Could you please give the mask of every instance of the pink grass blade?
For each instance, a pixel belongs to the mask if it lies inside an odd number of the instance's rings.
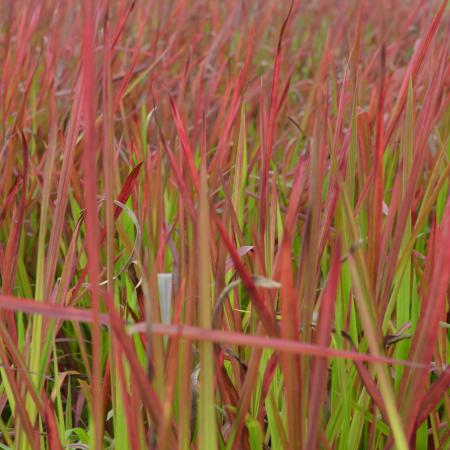
[[[449,0],[442,0],[438,9],[427,31],[415,53],[408,67],[402,83],[398,97],[390,120],[387,125],[384,142],[385,147],[388,144],[397,125],[402,111],[406,104],[409,80],[412,78],[414,80],[417,76],[433,39],[436,34]]]
[[[327,361],[321,358],[315,358],[312,364],[311,373],[311,382],[309,392],[308,415],[309,419],[308,424],[308,431],[306,448],[310,449],[317,448],[319,440],[319,433],[320,425],[323,415],[323,406],[326,395],[328,376]],[[341,249],[339,240],[336,244],[330,263],[330,270],[326,286],[321,299],[316,343],[321,346],[329,346],[331,341],[332,321],[334,314],[335,303],[341,265]]]
[[[245,287],[249,293],[260,319],[264,325],[266,332],[270,335],[278,335],[278,328],[275,319],[274,313],[271,308],[260,294],[251,276],[240,259],[238,251],[231,241],[222,223],[218,217],[214,216],[217,228],[228,251],[233,261],[235,267],[240,276]]]
[[[209,340],[231,344],[244,345],[249,345],[256,348],[268,347],[278,351],[284,351],[296,354],[314,355],[322,357],[335,357],[374,363],[397,364],[422,370],[429,371],[431,367],[427,364],[403,360],[397,360],[393,358],[330,348],[308,343],[267,336],[248,335],[243,333],[217,330],[205,330],[201,328],[188,325],[171,325],[152,323],[152,332],[159,335],[176,336],[192,340]],[[21,311],[31,314],[39,314],[48,317],[85,323],[92,323],[92,312],[88,309],[54,304],[53,306],[47,302],[40,303],[33,300],[4,295],[0,295],[0,307],[13,311]],[[106,326],[110,324],[123,335],[121,330],[125,325],[119,318],[116,313],[102,314],[98,317],[101,324]],[[146,323],[140,322],[132,325],[130,331],[134,333],[146,333]]]
[[[283,37],[291,15],[294,1],[291,1],[287,15],[281,27],[274,64],[271,94],[271,99],[269,109],[269,114],[266,134],[264,138],[262,174],[261,179],[261,199],[260,224],[261,236],[265,236],[265,231],[267,218],[266,215],[268,191],[268,187],[269,167],[273,149],[273,143],[275,136],[275,132],[278,109],[278,93],[281,68],[281,55],[282,51]]]
[[[372,206],[370,215],[369,236],[368,249],[369,255],[369,269],[373,285],[375,285],[376,274],[379,258],[378,246],[381,238],[382,216],[383,194],[383,166],[384,144],[384,116],[385,84],[386,57],[384,44],[381,50],[380,59],[380,80],[378,97],[376,127],[376,134],[374,154],[374,175],[372,197]]]
[[[174,99],[169,95],[169,99],[173,117],[176,125],[182,148],[184,156],[185,156],[188,166],[192,180],[197,191],[199,190],[200,186],[200,182],[198,172],[193,159],[193,153],[186,130],[181,117],[175,103]]]
[[[430,364],[438,337],[439,327],[439,322],[445,314],[445,301],[450,279],[450,238],[450,200],[447,200],[446,208],[436,238],[436,252],[433,263],[433,270],[428,294],[421,312],[419,323],[412,343],[411,354],[411,360],[421,364]],[[404,373],[404,380],[406,391],[403,404],[407,412],[406,421],[406,431],[410,437],[420,411],[420,406],[424,398],[427,374],[409,370]]]
[[[94,5],[87,0],[83,4],[84,23],[83,28],[82,71],[83,102],[82,106],[85,128],[83,159],[86,213],[86,243],[88,258],[87,264],[89,276],[93,323],[92,328],[92,344],[93,350],[92,363],[93,367],[92,390],[92,401],[94,432],[92,443],[95,450],[103,449],[103,404],[101,394],[101,349],[99,316],[100,312],[100,299],[97,288],[99,281],[99,226],[97,212],[97,175],[96,171],[97,157],[97,139],[95,121],[96,96],[95,77],[95,55],[94,51],[95,39],[95,16]]]
[[[419,409],[419,413],[417,417],[416,423],[416,427],[426,420],[429,415],[434,411],[436,407],[442,400],[446,395],[448,398],[448,390],[450,386],[450,368],[448,365],[435,382],[433,383],[424,396],[422,403]]]

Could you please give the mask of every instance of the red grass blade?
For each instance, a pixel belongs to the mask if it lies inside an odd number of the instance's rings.
[[[322,413],[325,398],[328,378],[327,361],[321,358],[316,358],[313,362],[311,372],[311,380],[309,392],[308,414],[309,420],[307,441],[306,448],[310,449],[317,448],[320,436],[319,431],[323,413]],[[339,240],[335,246],[330,264],[330,270],[326,286],[321,300],[317,334],[315,341],[318,345],[326,347],[330,345],[336,296],[341,266],[341,248]]]
[[[187,135],[186,130],[173,98],[169,95],[169,99],[173,117],[177,129],[181,144],[184,155],[187,161],[188,166],[191,176],[192,180],[197,191],[199,190],[200,186],[200,181],[197,169],[194,162],[193,156],[193,152]]]
[[[257,348],[271,348],[275,350],[295,354],[310,355],[320,357],[333,357],[366,362],[401,365],[426,371],[430,370],[430,365],[422,363],[360,353],[330,348],[318,345],[272,337],[247,335],[243,333],[204,329],[186,325],[169,325],[157,323],[152,323],[152,332],[156,335],[163,335],[194,340],[209,340],[228,344],[247,345]],[[29,314],[39,314],[56,319],[87,323],[92,323],[92,312],[88,309],[84,309],[42,302],[5,295],[0,295],[0,307],[13,311],[22,311]],[[99,319],[100,323],[105,325],[111,324],[116,329],[124,325],[115,312],[107,314],[100,314]],[[144,321],[132,325],[131,332],[146,333],[147,325]]]
[[[266,221],[266,214],[268,190],[268,185],[269,167],[272,154],[277,115],[279,109],[278,100],[278,93],[281,65],[281,57],[283,37],[293,9],[294,1],[292,0],[286,17],[282,25],[279,37],[274,64],[271,94],[271,100],[269,110],[269,114],[266,133],[264,141],[263,152],[263,164],[261,180],[261,200],[260,223],[260,229],[263,237],[265,233]]]
[[[430,364],[438,337],[439,327],[439,321],[445,318],[445,305],[447,292],[450,280],[450,199],[448,199],[445,211],[436,238],[436,252],[433,263],[433,270],[429,289],[426,300],[422,309],[416,332],[412,342],[411,353],[411,361],[422,364]],[[404,411],[407,411],[406,427],[407,435],[411,435],[420,413],[420,408],[424,398],[427,372],[407,370],[404,375],[403,382],[406,387],[406,391],[403,403]]]
[[[416,428],[425,421],[428,417],[435,409],[439,403],[448,392],[450,385],[450,366],[447,366],[443,373],[439,377],[431,386],[430,388],[424,396],[422,403],[420,407],[415,426]]]
[[[100,313],[100,300],[97,289],[99,281],[99,224],[97,212],[97,174],[96,170],[97,158],[97,146],[98,142],[96,134],[95,116],[96,100],[95,73],[95,16],[94,5],[90,0],[86,0],[83,4],[84,21],[83,32],[82,65],[82,73],[83,99],[82,106],[85,128],[83,159],[86,213],[86,243],[88,258],[87,266],[89,277],[92,308],[91,310],[93,323],[92,332],[92,344],[93,352],[92,363],[93,367],[92,388],[92,402],[94,429],[94,449],[99,450],[103,449],[103,427],[104,423],[102,398],[101,394],[102,372],[101,366]]]
[[[251,276],[246,269],[240,258],[238,251],[231,241],[222,223],[218,217],[214,214],[216,225],[223,241],[233,261],[234,265],[242,280],[242,281],[250,296],[253,304],[268,334],[274,336],[278,335],[278,327],[275,321],[275,315],[272,307],[268,305],[260,294]]]
[[[427,52],[436,33],[445,11],[448,0],[442,0],[440,5],[428,29],[426,34],[422,40],[411,61],[405,74],[396,103],[394,107],[394,111],[388,124],[386,130],[384,145],[388,144],[397,125],[401,114],[406,104],[408,85],[411,78],[416,79]]]
[[[384,118],[385,78],[385,67],[386,63],[385,48],[383,44],[381,51],[380,72],[380,79],[377,111],[376,134],[374,160],[374,175],[372,197],[372,205],[370,217],[368,251],[369,262],[368,267],[372,280],[374,286],[376,283],[377,268],[379,257],[379,252],[378,247],[381,237],[382,216],[383,196],[383,166],[384,144]]]

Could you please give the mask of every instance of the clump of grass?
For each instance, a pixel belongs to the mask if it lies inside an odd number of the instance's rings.
[[[0,173],[0,447],[7,449],[236,449],[447,448],[450,442],[449,353],[450,210],[449,189],[450,161],[448,1],[408,2],[265,2],[143,1],[68,2],[19,0],[0,3]]]

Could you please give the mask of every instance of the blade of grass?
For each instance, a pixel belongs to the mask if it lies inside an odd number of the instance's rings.
[[[306,448],[317,448],[320,437],[319,429],[323,414],[323,406],[326,395],[328,373],[326,360],[316,358],[313,362],[311,370],[311,387],[310,387],[308,415],[309,416],[307,441]],[[320,313],[318,321],[319,326],[317,331],[316,344],[323,346],[329,346],[331,341],[332,321],[334,311],[336,295],[341,265],[341,256],[340,243],[339,240],[336,244],[330,263],[330,270],[326,286],[323,292],[320,304]]]
[[[198,276],[199,308],[199,323],[202,328],[207,329],[211,327],[212,312],[211,289],[209,282],[211,266],[210,257],[209,234],[210,236],[208,193],[205,162],[203,160],[200,177],[200,200],[198,214],[198,233],[197,237],[198,247]],[[213,348],[211,342],[204,341],[200,346],[200,380],[199,403],[199,413],[198,417],[199,423],[198,444],[200,450],[213,450],[217,448],[217,437],[214,392],[214,377]]]

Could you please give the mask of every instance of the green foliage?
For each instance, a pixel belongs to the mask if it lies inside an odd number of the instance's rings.
[[[79,448],[106,449],[211,450],[439,448],[449,447],[450,398],[448,394],[450,345],[448,331],[450,262],[450,120],[448,78],[447,1],[407,2],[312,2],[183,0],[72,2],[18,0],[0,3],[0,410],[0,448],[26,450]],[[172,289],[162,289],[161,274],[166,274]]]

